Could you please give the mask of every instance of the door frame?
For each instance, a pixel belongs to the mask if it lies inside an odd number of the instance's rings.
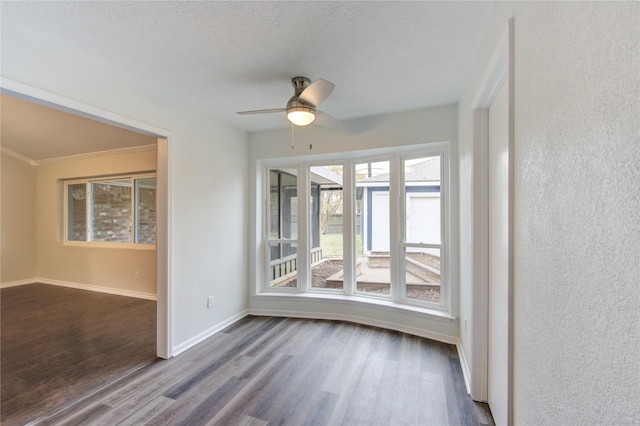
[[[171,327],[172,323],[171,276],[171,220],[171,191],[170,187],[172,132],[80,102],[2,77],[0,81],[1,92],[31,102],[97,121],[156,137],[158,141],[157,152],[157,168],[156,172],[157,186],[156,193],[157,201],[157,239],[156,244],[157,296],[156,352],[158,357],[167,359],[172,356],[172,344]]]
[[[513,187],[514,170],[513,166],[514,146],[514,19],[510,18],[489,62],[478,90],[471,104],[473,111],[473,166],[472,179],[473,205],[472,236],[473,242],[472,331],[472,352],[470,382],[470,393],[474,400],[484,401],[488,400],[488,367],[489,261],[488,255],[489,239],[489,209],[488,146],[489,142],[488,125],[488,110],[503,84],[508,84],[509,109],[508,126],[509,163],[508,174],[509,186],[508,203],[508,317],[508,387],[507,416],[509,425],[513,423],[513,291],[514,228]]]

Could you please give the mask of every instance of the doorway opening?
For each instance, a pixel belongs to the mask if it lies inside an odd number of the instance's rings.
[[[45,284],[35,284],[35,300],[49,290],[55,290],[69,298],[79,297],[100,298],[107,300],[119,300],[126,310],[139,305],[148,314],[144,321],[152,321],[147,329],[153,334],[151,345],[145,352],[151,354],[151,361],[156,357],[168,359],[171,355],[169,280],[169,192],[168,182],[169,170],[169,148],[170,132],[115,114],[6,79],[2,80],[2,97],[7,96],[28,104],[51,109],[57,113],[66,113],[77,118],[88,119],[103,126],[108,125],[118,129],[137,133],[152,141],[153,153],[146,147],[124,147],[116,145],[111,147],[121,152],[130,149],[144,151],[155,157],[153,165],[157,174],[156,199],[156,233],[157,237],[155,252],[146,250],[145,257],[150,258],[152,270],[145,276],[145,271],[132,274],[131,279],[143,280],[153,274],[153,289],[146,295],[139,292],[133,296],[137,298],[126,297],[126,290],[112,292],[117,295],[104,294],[111,292],[108,288],[103,292],[92,292],[67,288],[73,286],[73,279],[61,280],[50,280]],[[70,323],[66,329],[70,333],[75,330],[85,341],[91,337],[78,327],[89,324],[88,319],[78,314],[74,323]],[[8,147],[7,138],[3,138],[3,160],[6,153],[10,151],[12,160],[19,159],[23,163],[30,158]],[[71,158],[80,158],[84,155],[91,156],[90,152],[69,152],[63,156]],[[3,289],[3,297],[7,290],[16,290],[20,284],[26,284],[27,279],[14,281],[11,285],[17,287]],[[38,161],[27,161],[26,168],[36,166]],[[80,257],[78,267],[87,269],[87,263],[83,264]],[[62,245],[59,230],[55,244]],[[52,212],[52,216],[57,216],[60,224],[61,217],[59,212]],[[3,109],[3,121],[6,119],[7,103]],[[109,151],[111,148],[102,148],[98,151]],[[3,344],[3,363],[6,348]],[[82,360],[78,358],[78,366],[82,365]],[[10,277],[1,281],[12,281]],[[88,354],[94,349],[86,349]],[[40,278],[35,274],[31,278]],[[145,250],[134,250],[141,253]],[[101,249],[91,249],[95,252]],[[5,128],[3,123],[3,137]],[[3,308],[3,321],[5,312]],[[59,284],[53,286],[47,284]]]

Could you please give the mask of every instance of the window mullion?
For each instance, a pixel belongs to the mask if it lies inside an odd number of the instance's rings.
[[[270,179],[270,171],[266,166],[263,170],[264,181],[263,182],[263,191],[264,195],[262,200],[263,222],[262,220],[264,237],[263,241],[260,245],[263,249],[263,279],[260,284],[260,288],[264,289],[268,288],[271,277],[270,262],[271,250],[269,242],[270,234],[270,202],[271,198]]]
[[[440,182],[441,211],[441,230],[440,237],[441,247],[440,251],[441,259],[441,296],[440,305],[449,310],[451,309],[451,287],[448,274],[450,258],[449,257],[449,221],[449,202],[448,198],[449,172],[449,154],[448,149],[440,155],[440,167],[441,171]]]
[[[389,171],[389,204],[390,210],[389,214],[390,222],[390,242],[389,246],[390,254],[390,296],[393,301],[399,301],[401,297],[401,289],[403,288],[405,279],[401,262],[401,244],[404,220],[403,219],[402,199],[400,165],[400,158],[396,155],[390,158]]]
[[[348,160],[343,166],[343,266],[344,270],[343,279],[343,290],[346,295],[353,295],[355,284],[355,266],[357,255],[356,256],[355,232],[356,228],[355,223],[355,184],[354,180],[355,170],[355,164]]]
[[[278,238],[283,238],[283,216],[282,211],[283,213],[284,193],[284,188],[282,182],[282,174],[278,172],[277,177],[277,191],[278,197],[277,195],[278,221]],[[282,256],[282,250],[279,255]]]
[[[309,225],[310,205],[310,189],[309,166],[304,163],[300,165],[298,172],[298,204],[298,263],[298,279],[299,284],[298,289],[303,292],[308,292],[311,287],[310,258],[311,248],[311,230]]]
[[[131,197],[131,211],[130,218],[131,216],[130,238],[133,243],[137,243],[138,237],[137,227],[138,211],[139,206],[138,195],[138,186],[139,184],[137,179],[131,179],[131,188],[132,192]]]
[[[89,182],[87,182],[85,192],[86,190],[86,209],[87,213],[86,218],[86,241],[90,243],[93,239],[93,223],[92,219],[93,213],[93,185]]]

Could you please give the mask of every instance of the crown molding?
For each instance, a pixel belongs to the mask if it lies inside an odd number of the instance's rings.
[[[36,162],[38,166],[60,162],[102,157],[116,155],[129,154],[141,152],[154,151],[158,148],[156,144],[148,145],[124,148],[86,153],[40,160]]]
[[[1,152],[19,160],[26,163],[31,166],[35,167],[38,166],[38,162],[20,154],[13,151],[3,146],[0,149]]]
[[[49,164],[61,162],[94,158],[116,155],[129,154],[141,152],[154,151],[158,148],[156,144],[124,148],[86,153],[60,157],[38,160],[38,161],[30,159],[5,147],[0,148],[2,152],[26,163],[34,167]]]

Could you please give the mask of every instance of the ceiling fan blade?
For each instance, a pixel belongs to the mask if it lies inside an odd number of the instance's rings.
[[[323,79],[318,79],[307,87],[299,96],[298,99],[317,107],[321,103],[329,96],[335,87],[333,83]]]
[[[316,117],[313,123],[321,127],[329,129],[336,129],[341,127],[342,123],[338,120],[332,116],[328,114],[321,111],[316,111]]]
[[[237,114],[242,115],[257,114],[276,113],[281,112],[285,112],[287,108],[275,108],[271,109],[267,109],[255,110],[243,111],[237,112]]]

